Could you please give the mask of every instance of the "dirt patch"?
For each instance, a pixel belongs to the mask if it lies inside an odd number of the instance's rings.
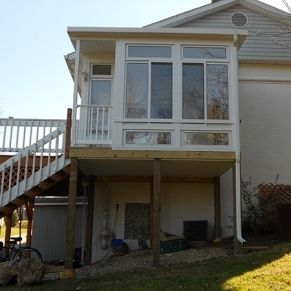
[[[105,258],[99,262],[92,266],[86,266],[76,270],[76,274],[77,278],[85,278],[94,276],[98,276],[102,275],[106,273],[110,273],[128,271],[134,271],[148,269],[152,269],[152,254],[151,250],[142,250],[144,251],[135,250],[126,255],[118,257],[115,257],[110,254]],[[232,251],[229,247],[221,246],[206,246],[202,247],[197,247],[174,253],[165,254],[161,254],[160,260],[161,266],[165,266],[165,267],[181,263],[191,263],[205,260],[218,257],[228,256],[232,255]]]

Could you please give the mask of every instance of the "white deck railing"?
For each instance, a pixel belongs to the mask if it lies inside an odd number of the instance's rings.
[[[6,119],[0,118],[0,152],[17,152],[22,149],[26,147],[30,146],[46,136],[51,133],[59,127],[64,125],[67,122],[64,120],[59,120],[37,119],[20,119],[10,118]],[[52,142],[44,148],[44,152],[47,152],[56,147],[55,141]],[[58,146],[60,146],[60,142]]]
[[[77,118],[75,124],[74,141],[76,145],[81,145],[92,144],[99,145],[97,144],[106,145],[111,145],[111,129],[112,125],[111,118],[111,105],[78,105],[76,114]]]
[[[65,144],[66,124],[64,123],[56,129],[43,137],[35,143],[21,150],[15,155],[0,165],[0,180],[1,184],[0,189],[0,206],[4,206],[11,201],[46,179],[50,176],[59,171],[65,166],[69,164],[69,160],[65,158]],[[51,123],[50,128],[57,124]],[[53,143],[54,147],[51,146]]]

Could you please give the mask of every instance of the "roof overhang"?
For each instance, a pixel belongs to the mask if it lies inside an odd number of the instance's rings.
[[[163,40],[186,39],[197,39],[201,40],[206,39],[221,40],[228,41],[232,41],[235,35],[239,47],[241,45],[248,34],[246,30],[224,29],[212,29],[190,28],[126,28],[96,27],[68,27],[68,33],[73,44],[76,48],[76,39],[85,40],[116,40],[139,39]]]

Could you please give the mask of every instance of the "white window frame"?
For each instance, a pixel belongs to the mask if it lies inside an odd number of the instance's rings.
[[[126,44],[126,54],[124,74],[124,89],[123,100],[124,98],[123,107],[123,118],[130,121],[130,120],[134,121],[139,122],[143,120],[149,121],[153,121],[168,122],[173,120],[174,112],[174,67],[173,44],[151,44],[141,43],[137,44],[135,43]],[[159,119],[155,119],[151,118],[151,77],[152,63],[167,63],[172,65],[172,118],[168,119],[164,118]],[[126,117],[126,113],[127,81],[127,65],[128,63],[136,64],[140,63],[141,64],[148,64],[148,92],[147,113],[147,118],[134,118]],[[128,47],[131,46],[160,46],[171,47],[171,58],[161,57],[128,57]]]
[[[204,70],[204,119],[183,119],[183,110],[181,113],[181,118],[184,123],[191,122],[197,123],[206,122],[225,123],[229,123],[232,115],[231,110],[232,110],[230,86],[230,59],[229,54],[230,54],[228,46],[211,45],[197,45],[181,44],[181,62],[182,70],[181,81],[183,84],[183,64],[203,64]],[[208,104],[207,95],[207,74],[206,76],[207,68],[207,64],[223,64],[227,65],[228,79],[228,90],[229,104],[228,108],[229,112],[229,119],[209,119],[207,113],[207,102]],[[214,58],[183,58],[183,47],[191,47],[195,48],[198,47],[221,48],[226,48],[226,59],[218,58],[220,59]],[[183,109],[183,86],[182,84],[181,101],[181,106]]]

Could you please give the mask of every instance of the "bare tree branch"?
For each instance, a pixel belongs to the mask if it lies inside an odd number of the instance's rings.
[[[291,13],[291,8],[287,0],[282,0],[283,3],[286,7],[289,13],[290,11]]]

